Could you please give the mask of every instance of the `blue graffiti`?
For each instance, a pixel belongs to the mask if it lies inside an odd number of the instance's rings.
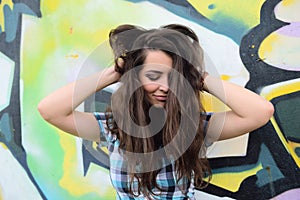
[[[280,171],[273,158],[269,150],[266,145],[262,144],[260,153],[259,158],[260,163],[262,163],[263,169],[257,172],[257,180],[256,184],[260,187],[273,182],[282,178],[284,178],[284,176]]]
[[[22,3],[15,3],[12,10],[11,9],[8,5],[4,5],[3,9],[4,15],[4,19],[6,38],[6,42],[11,42],[15,40],[19,23],[20,17],[22,13],[31,15],[36,16],[37,16],[35,12],[26,5]],[[4,32],[3,31],[1,25],[0,28],[0,33]]]
[[[12,138],[12,134],[14,133],[11,132],[11,128],[9,124],[10,124],[9,121],[9,117],[8,113],[4,113],[1,118],[0,123],[0,141],[2,140],[2,136],[5,143],[11,142]]]

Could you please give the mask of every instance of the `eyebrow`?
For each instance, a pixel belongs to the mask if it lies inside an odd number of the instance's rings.
[[[163,72],[155,70],[149,70],[145,72],[147,73],[151,72],[152,73],[163,74]]]

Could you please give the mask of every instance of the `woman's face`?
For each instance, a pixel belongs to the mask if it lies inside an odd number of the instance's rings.
[[[164,107],[167,100],[167,95],[169,90],[168,79],[169,74],[172,68],[172,60],[170,56],[164,52],[159,50],[150,50],[147,55],[142,69],[139,74],[139,77],[144,89],[147,96],[151,104],[156,106],[160,106]]]

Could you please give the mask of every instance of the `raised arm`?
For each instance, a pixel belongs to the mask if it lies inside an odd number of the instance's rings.
[[[207,134],[212,141],[221,140],[227,139],[239,136],[243,134],[247,133],[260,127],[267,123],[273,114],[274,108],[271,103],[260,96],[249,90],[229,82],[221,80],[208,75],[204,79],[204,85],[205,89],[211,94],[219,99],[231,109],[230,111],[222,112],[217,112],[213,114],[210,120],[208,125]]]
[[[80,112],[75,110],[82,102],[95,92],[100,90],[109,85],[118,81],[120,77],[119,73],[115,72],[114,67],[109,67],[98,73],[92,75],[88,77],[78,80],[67,85],[57,90],[50,94],[40,101],[38,105],[38,110],[43,118],[48,122],[60,129],[64,131],[73,135],[78,136],[85,139],[95,141],[99,141],[99,128],[97,122],[94,118],[93,114],[91,113]]]

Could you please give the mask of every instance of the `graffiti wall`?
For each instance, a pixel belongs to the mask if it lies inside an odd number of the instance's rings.
[[[208,152],[213,172],[213,178],[210,185],[197,193],[197,199],[273,199],[299,199],[300,189],[300,29],[300,0],[251,0],[245,1],[237,0],[227,1],[217,0],[213,1],[205,0],[92,0],[66,1],[53,0],[49,1],[4,0],[0,2],[0,153],[0,199],[6,200],[11,199],[115,199],[115,193],[110,183],[106,150],[93,143],[66,134],[43,121],[37,111],[37,104],[44,96],[61,86],[89,73],[100,70],[112,64],[112,56],[108,46],[108,32],[119,24],[128,23],[148,27],[157,27],[171,23],[184,24],[191,27],[198,35],[205,54],[207,71],[224,79],[241,85],[259,94],[273,103],[276,111],[270,121],[263,127],[239,138],[214,144]],[[78,109],[92,110],[96,108],[100,110],[105,108],[109,101],[113,88],[101,91],[94,97],[95,101],[88,101]],[[223,107],[207,96],[205,105],[208,111],[217,111]]]

